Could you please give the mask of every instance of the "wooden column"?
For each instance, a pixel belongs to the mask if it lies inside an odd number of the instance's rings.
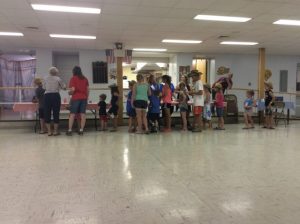
[[[265,73],[265,48],[260,48],[259,51],[259,65],[258,82],[258,87],[259,95],[258,95],[260,99],[264,98],[264,89]]]
[[[258,76],[258,97],[259,99],[263,99],[264,97],[264,91],[265,73],[265,65],[266,59],[265,52],[265,48],[260,48],[259,51],[259,62],[258,69],[259,67]],[[263,122],[263,115],[264,115],[263,111],[259,113],[259,122]]]
[[[118,125],[123,125],[123,98],[124,94],[123,93],[123,68],[122,64],[123,62],[123,58],[121,57],[117,57],[117,84],[119,91],[119,103],[118,120]]]

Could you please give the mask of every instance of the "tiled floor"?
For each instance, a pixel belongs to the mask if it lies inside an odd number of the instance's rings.
[[[258,128],[249,131],[241,129],[241,125],[227,125],[227,131],[208,131],[198,134],[176,132],[156,135],[141,135],[127,134],[125,129],[117,133],[88,132],[83,138],[78,136],[68,137],[64,136],[56,137],[39,136],[23,129],[15,130],[0,130],[0,224],[9,224],[149,224],[159,223],[168,224],[196,223],[207,224],[295,224],[300,222],[300,123],[293,122],[288,128],[281,127],[276,130],[266,130]]]

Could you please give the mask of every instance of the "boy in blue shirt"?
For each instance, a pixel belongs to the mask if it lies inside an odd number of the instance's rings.
[[[154,75],[150,75],[149,79],[149,83],[151,92],[151,96],[150,94],[149,99],[150,102],[148,108],[148,121],[152,130],[150,131],[154,133],[158,131],[159,124],[160,110],[160,86],[156,83]]]
[[[248,90],[246,93],[247,98],[246,99],[244,102],[244,117],[245,127],[242,129],[250,129],[254,128],[254,124],[252,116],[253,112],[253,107],[255,106],[254,95],[255,94],[253,90]]]
[[[128,131],[129,133],[133,133],[136,132],[136,112],[134,108],[132,106],[132,94],[133,88],[136,83],[136,82],[132,80],[132,81],[129,82],[129,88],[130,90],[127,96],[127,100],[126,107],[127,116],[129,117],[129,124],[128,122],[129,127]]]

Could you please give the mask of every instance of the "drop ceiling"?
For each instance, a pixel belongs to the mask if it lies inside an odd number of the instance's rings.
[[[278,54],[287,54],[300,55],[300,27],[282,26],[271,24],[277,19],[300,19],[300,0],[294,0],[160,0],[31,0],[2,0],[0,10],[0,31],[14,31],[24,33],[25,37],[0,37],[0,49],[48,48],[61,49],[101,49],[112,48],[114,42],[123,42],[128,49],[135,48],[167,48],[169,53],[180,52],[225,53],[256,53],[259,47],[265,47],[269,53]],[[63,13],[35,11],[31,8],[30,3],[51,4],[101,8],[101,15]],[[198,14],[241,16],[254,18],[248,23],[231,23],[200,21],[192,19]],[[87,40],[53,39],[49,37],[49,33],[55,33],[85,35],[97,35],[97,40]],[[161,43],[162,39],[201,39],[204,43],[194,45]],[[229,46],[219,45],[220,41],[249,41],[260,42],[255,46]],[[38,30],[25,28],[27,27],[38,27]],[[219,39],[219,36],[230,36],[226,38]]]

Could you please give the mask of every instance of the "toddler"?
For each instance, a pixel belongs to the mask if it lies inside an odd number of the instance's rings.
[[[253,90],[249,90],[246,92],[246,96],[247,98],[244,102],[244,117],[245,127],[242,129],[250,129],[254,128],[254,123],[252,118],[253,110],[254,105],[255,107],[254,96],[254,92]]]
[[[113,84],[109,86],[111,90],[111,95],[110,108],[108,112],[109,117],[111,117],[113,116],[112,120],[113,124],[113,129],[112,127],[111,132],[113,132],[117,131],[117,125],[118,111],[119,107],[118,105],[119,97],[119,93],[118,86],[115,84]]]
[[[206,123],[208,123],[208,128],[210,129],[212,128],[212,124],[211,119],[212,119],[211,104],[211,89],[209,84],[205,84],[207,85],[204,85],[204,104],[203,119],[204,123],[203,125],[205,129],[206,127]]]
[[[99,108],[99,116],[101,127],[100,131],[106,131],[107,129],[107,125],[108,117],[106,109],[107,109],[107,105],[105,101],[107,97],[105,94],[102,94],[99,96],[100,100],[98,104]]]

